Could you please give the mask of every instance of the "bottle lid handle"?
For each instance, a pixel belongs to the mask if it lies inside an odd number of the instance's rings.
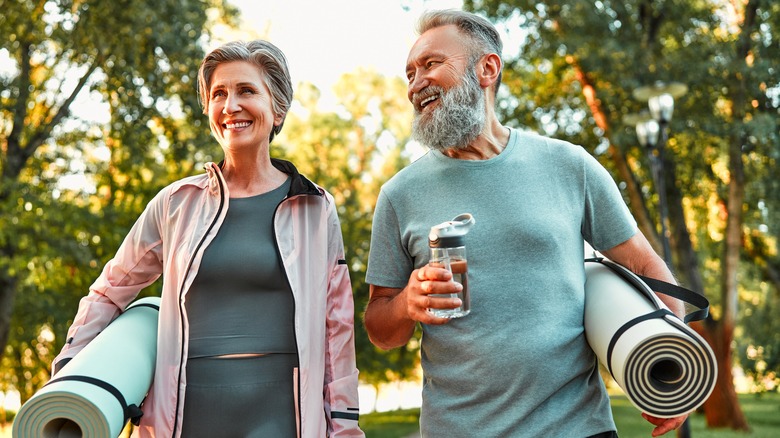
[[[429,243],[433,243],[438,242],[440,238],[459,237],[465,236],[471,227],[475,224],[475,220],[470,213],[464,213],[457,216],[451,220],[434,226],[431,228],[429,236]]]
[[[464,226],[469,227],[475,224],[475,220],[470,213],[463,213],[458,215],[450,221],[456,226]]]

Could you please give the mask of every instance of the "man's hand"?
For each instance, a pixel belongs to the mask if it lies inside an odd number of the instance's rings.
[[[659,418],[651,416],[645,413],[642,413],[642,417],[652,424],[656,426],[652,432],[652,436],[655,437],[665,434],[680,427],[687,418],[687,414],[682,416],[670,418]]]
[[[364,323],[371,343],[385,350],[400,347],[407,344],[413,335],[418,322],[426,324],[439,325],[448,323],[451,319],[434,317],[428,310],[429,308],[446,309],[459,307],[462,303],[458,298],[431,297],[430,294],[451,294],[459,292],[463,288],[459,283],[452,281],[452,275],[447,269],[425,266],[412,272],[407,285],[402,289],[370,285],[370,298],[364,314]]]
[[[460,298],[452,298],[436,297],[430,295],[446,295],[458,293],[462,290],[462,285],[452,281],[452,275],[449,270],[430,266],[425,266],[417,270],[413,271],[406,289],[407,307],[407,312],[410,318],[421,323],[439,325],[448,323],[451,319],[434,317],[428,310],[429,308],[442,309],[453,309],[462,305]]]

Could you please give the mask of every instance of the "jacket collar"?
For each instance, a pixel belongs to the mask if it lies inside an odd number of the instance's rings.
[[[322,195],[322,193],[318,187],[304,176],[298,172],[297,168],[289,161],[273,158],[271,158],[272,165],[279,170],[290,175],[291,177],[291,182],[288,197],[304,194],[315,195]]]
[[[291,176],[291,182],[287,197],[299,195],[322,195],[323,193],[317,186],[304,176],[298,172],[297,168],[289,161],[273,158],[271,158],[272,165],[279,170]],[[224,160],[217,164],[210,162],[206,163],[204,167],[208,174],[208,184],[210,193],[215,194],[220,194],[220,181],[225,184],[221,171]]]

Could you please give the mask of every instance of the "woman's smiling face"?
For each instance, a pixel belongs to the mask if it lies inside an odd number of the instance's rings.
[[[259,68],[251,63],[242,61],[235,61],[219,65],[214,70],[209,91],[208,115],[211,131],[225,151],[237,151],[247,148],[256,148],[263,144],[267,147],[271,130],[282,121],[282,117],[274,114],[272,106],[272,97]]]

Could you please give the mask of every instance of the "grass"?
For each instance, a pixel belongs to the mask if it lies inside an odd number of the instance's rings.
[[[780,437],[780,393],[768,393],[760,396],[745,394],[739,396],[740,404],[751,428],[750,432],[740,432],[727,429],[707,429],[704,415],[694,413],[689,418],[690,436],[697,438],[775,438]],[[623,396],[612,396],[612,406],[616,424],[621,438],[649,437],[652,426],[641,417],[635,407]]]
[[[692,414],[689,418],[691,438],[780,438],[780,393],[768,393],[760,396],[752,395],[740,395],[740,404],[751,428],[750,433],[738,432],[726,429],[707,429],[703,414]],[[393,411],[361,415],[361,427],[369,438],[404,438],[418,430],[419,410],[415,409]],[[652,426],[641,417],[639,411],[622,395],[611,395],[613,413],[620,438],[650,437]],[[676,435],[671,433],[666,437],[673,437]]]
[[[780,438],[780,393],[771,393],[760,396],[752,395],[740,395],[740,403],[751,428],[750,432],[744,433],[727,430],[710,430],[706,428],[704,415],[694,414],[689,418],[691,438]],[[404,438],[418,431],[419,409],[409,409],[388,412],[365,414],[360,417],[361,427],[369,438]],[[622,395],[611,395],[613,412],[618,429],[621,438],[649,437],[652,426],[641,417],[638,410]],[[0,438],[10,437],[10,423],[6,428],[0,427]],[[670,433],[665,437],[673,438],[674,434]]]
[[[360,416],[360,426],[365,433],[367,438],[404,438],[419,430],[419,409],[406,409],[386,412],[366,414]]]

